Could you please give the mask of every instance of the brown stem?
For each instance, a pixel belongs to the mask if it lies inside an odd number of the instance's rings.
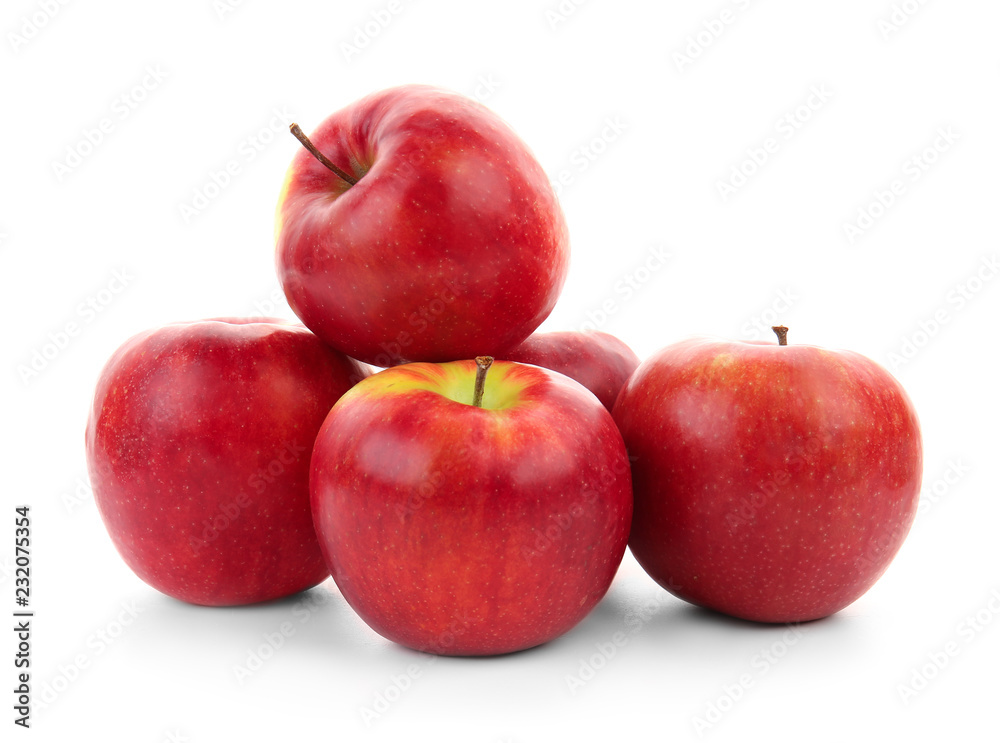
[[[322,153],[316,147],[296,123],[290,124],[290,131],[309,152],[322,164],[350,185],[352,186],[356,184],[357,180],[342,170],[331,161]]]
[[[777,336],[779,345],[782,346],[787,346],[787,336],[788,328],[784,326],[772,326],[772,330],[774,331]]]
[[[478,356],[475,360],[477,366],[477,370],[473,400],[473,406],[482,408],[482,401],[485,389],[485,381],[486,375],[494,360],[492,356]]]

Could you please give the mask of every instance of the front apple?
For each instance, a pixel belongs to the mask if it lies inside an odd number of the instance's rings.
[[[422,651],[451,655],[494,655],[533,647],[561,635],[579,622],[606,593],[624,554],[631,517],[631,484],[625,447],[609,413],[581,385],[562,375],[533,366],[496,361],[483,383],[481,400],[475,400],[477,365],[472,360],[441,364],[413,363],[376,373],[347,393],[331,411],[316,440],[310,483],[314,521],[330,570],[345,598],[371,628],[391,640]]]
[[[134,336],[113,354],[100,376],[86,431],[87,460],[96,504],[116,548],[133,571],[149,585],[175,598],[202,605],[246,604],[282,597],[311,587],[329,576],[311,522],[308,491],[308,467],[314,439],[327,413],[340,396],[369,372],[366,368],[328,347],[302,326],[278,320],[227,319],[169,325]]]
[[[916,414],[904,390],[886,370],[861,355],[809,346],[724,341],[701,338],[671,344],[642,363],[620,394],[613,412],[631,456],[636,506],[629,546],[637,560],[656,581],[682,599],[738,617],[767,622],[797,622],[828,616],[853,602],[875,583],[899,549],[915,516],[922,471],[922,447]]]
[[[568,265],[568,236],[565,221],[548,178],[523,141],[499,117],[480,104],[457,94],[427,86],[407,85],[372,94],[325,119],[310,136],[296,133],[309,149],[299,148],[291,164],[276,212],[277,271],[290,306],[306,326],[337,349],[382,368],[404,361],[450,361],[486,353],[500,355],[528,336],[552,310],[564,282]]]

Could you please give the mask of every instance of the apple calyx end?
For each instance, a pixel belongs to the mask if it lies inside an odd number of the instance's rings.
[[[318,161],[351,186],[357,184],[357,179],[348,174],[337,166],[318,150],[308,137],[302,130],[297,123],[292,123],[289,128],[290,131],[299,141]]]
[[[787,346],[787,338],[788,328],[785,326],[772,326],[772,331],[774,331],[778,339],[779,346]]]
[[[473,407],[482,408],[482,402],[485,389],[485,383],[486,375],[494,360],[493,356],[476,356],[475,361],[477,369],[473,399]]]

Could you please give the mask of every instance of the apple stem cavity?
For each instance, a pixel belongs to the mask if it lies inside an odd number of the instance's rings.
[[[290,125],[290,131],[309,152],[322,164],[351,186],[357,184],[357,179],[348,174],[337,166],[318,150],[296,122]]]
[[[778,340],[778,344],[781,346],[787,346],[787,338],[788,328],[785,326],[772,326],[772,330],[774,331],[777,336]]]
[[[485,383],[486,375],[494,360],[492,356],[478,356],[475,360],[477,366],[477,370],[473,400],[473,405],[478,408],[481,408],[485,389]]]

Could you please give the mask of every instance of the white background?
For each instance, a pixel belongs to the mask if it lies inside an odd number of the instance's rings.
[[[56,742],[87,731],[111,741],[330,740],[512,741],[613,739],[721,740],[963,739],[994,735],[1000,624],[1000,542],[997,538],[997,325],[1000,282],[985,262],[998,256],[1000,7],[988,0],[896,2],[888,0],[809,3],[781,0],[658,3],[599,0],[486,3],[405,0],[345,3],[201,0],[167,4],[6,0],[1,14],[0,277],[8,321],[4,326],[2,604],[13,611],[13,508],[30,503],[33,517],[33,681],[38,707],[23,738]],[[893,369],[912,396],[924,428],[926,470],[920,515],[897,560],[870,593],[831,619],[789,630],[734,621],[692,608],[658,589],[628,555],[606,600],[575,630],[545,647],[500,659],[433,659],[386,643],[355,618],[331,583],[283,602],[233,610],[185,606],[140,583],[118,557],[99,519],[86,480],[82,430],[97,373],[114,349],[133,333],[168,322],[231,314],[291,314],[274,296],[272,216],[285,169],[297,146],[281,116],[293,116],[308,132],[330,113],[371,91],[403,82],[433,82],[480,98],[520,132],[551,177],[572,181],[560,191],[572,238],[572,267],[562,299],[543,329],[575,329],[589,323],[624,338],[642,356],[690,334],[750,338],[778,319],[791,327],[790,341],[854,349]],[[181,214],[232,160],[239,170],[196,216]],[[21,373],[72,322],[77,333],[32,376]],[[720,193],[737,168],[750,172],[769,138],[772,152],[732,193]],[[13,644],[8,631],[1,687],[14,685]],[[13,728],[12,694],[6,692],[2,725]],[[234,670],[267,657],[242,684]],[[108,130],[95,146],[86,143],[103,119]],[[580,674],[588,680],[572,691],[566,677]],[[888,208],[876,200],[899,183]],[[366,726],[363,709],[385,709]],[[904,700],[902,686],[921,687]]]

